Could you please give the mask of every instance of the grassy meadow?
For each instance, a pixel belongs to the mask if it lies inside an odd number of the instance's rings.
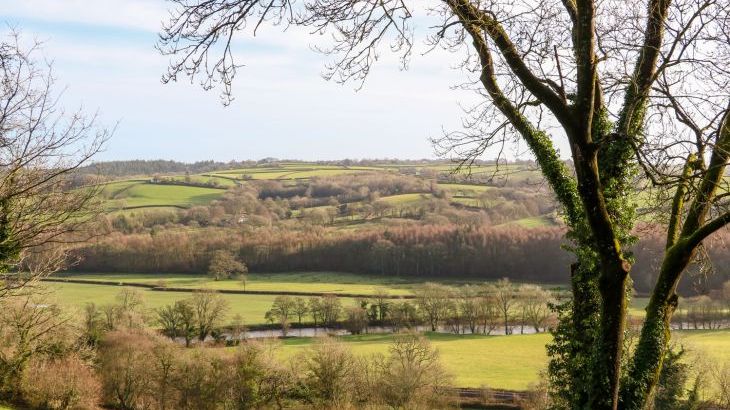
[[[205,205],[218,198],[224,193],[225,189],[191,186],[154,184],[147,181],[135,180],[129,180],[107,184],[102,188],[101,193],[105,200],[106,209],[112,210],[153,207],[171,207],[186,208],[197,205]]]
[[[55,298],[59,304],[73,310],[80,312],[84,305],[88,303],[94,303],[98,305],[113,304],[123,286],[61,283],[49,283],[45,285],[51,298]],[[225,294],[221,296],[228,301],[230,308],[228,316],[229,321],[235,315],[241,315],[246,325],[265,324],[264,314],[271,308],[275,295],[233,295]],[[190,296],[192,294],[185,292],[168,292],[154,291],[143,288],[136,288],[142,293],[147,309],[159,308]],[[343,303],[353,303],[355,302],[343,299]]]
[[[412,294],[413,288],[422,282],[385,276],[379,277],[346,273],[328,272],[290,272],[288,273],[249,273],[246,278],[245,290],[253,291],[284,292],[341,293],[364,295],[370,295],[380,291],[384,291],[393,296]],[[111,283],[120,283],[163,284],[170,287],[195,288],[205,288],[217,290],[244,290],[244,283],[239,280],[214,280],[206,275],[152,274],[75,274],[62,276],[76,279],[109,281]]]
[[[462,387],[486,387],[517,390],[524,390],[538,380],[539,374],[547,362],[544,346],[551,339],[548,334],[503,336],[457,335],[434,333],[426,333],[427,337],[438,351],[448,373],[454,377],[454,385]],[[365,355],[378,353],[387,354],[389,345],[394,335],[377,335],[344,336],[340,338],[357,354]],[[282,341],[280,353],[283,357],[289,357],[302,352],[317,340],[312,338],[289,338]]]
[[[438,351],[447,371],[454,377],[454,385],[462,387],[485,387],[514,390],[525,390],[539,381],[539,374],[546,368],[548,360],[544,346],[552,339],[549,334],[520,335],[504,336],[459,335],[436,333],[425,333],[427,337]],[[673,332],[675,344],[684,346],[688,353],[686,359],[689,363],[704,360],[730,364],[730,330],[715,330],[713,331],[677,331]],[[364,355],[379,353],[386,354],[394,335],[372,335],[344,336],[338,338],[347,344],[354,353]],[[280,352],[281,357],[291,357],[302,352],[317,340],[312,338],[289,338],[281,341]]]

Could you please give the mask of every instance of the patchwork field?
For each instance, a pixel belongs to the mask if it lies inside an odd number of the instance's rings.
[[[150,208],[182,209],[208,204],[221,197],[226,190],[239,185],[260,183],[273,180],[292,185],[316,178],[365,173],[405,173],[409,175],[426,175],[432,179],[438,173],[441,177],[437,187],[448,192],[451,204],[475,208],[482,208],[503,205],[511,200],[490,200],[479,197],[492,188],[483,184],[462,183],[468,175],[482,178],[487,175],[498,175],[506,181],[524,182],[539,179],[539,173],[520,165],[501,165],[498,170],[493,166],[483,166],[460,170],[454,175],[456,165],[431,163],[421,165],[405,164],[387,164],[375,166],[359,166],[329,165],[300,162],[284,162],[274,165],[264,165],[246,168],[230,169],[190,175],[159,175],[154,178],[161,178],[168,183],[153,182],[152,175],[110,182],[102,185],[101,195],[109,212]],[[382,202],[396,208],[412,208],[425,205],[435,197],[430,192],[382,196]],[[338,227],[348,229],[351,224],[368,226],[378,224],[378,220],[364,220],[365,215],[354,214],[345,219],[337,219]],[[516,223],[526,227],[537,227],[553,224],[543,216]],[[302,209],[295,209],[292,213],[295,218],[303,215]],[[349,203],[356,208],[364,203],[358,201]],[[316,205],[304,209],[309,210],[324,209]],[[449,183],[442,179],[453,179],[459,182]]]
[[[142,180],[130,180],[106,184],[100,193],[106,200],[105,204],[107,209],[112,210],[151,207],[172,207],[185,208],[196,205],[204,205],[220,197],[226,191],[223,189],[192,186],[155,184]]]

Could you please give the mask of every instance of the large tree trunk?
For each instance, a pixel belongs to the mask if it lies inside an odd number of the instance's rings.
[[[588,407],[593,410],[614,410],[618,408],[621,360],[626,312],[626,286],[630,265],[624,258],[616,232],[616,227],[608,212],[598,172],[596,151],[589,137],[573,135],[571,140],[582,142],[573,147],[579,193],[581,198],[599,262],[599,288],[601,299],[601,308],[600,329],[597,343],[594,347],[594,356]]]
[[[709,165],[685,218],[684,223],[680,228],[683,211],[683,198],[688,190],[687,183],[681,183],[676,190],[667,237],[667,245],[658,280],[646,310],[647,314],[634,357],[627,382],[621,394],[622,409],[641,409],[653,396],[662,366],[663,359],[669,344],[671,330],[670,326],[672,316],[677,306],[676,288],[684,271],[690,263],[703,238],[730,222],[730,214],[726,213],[707,223],[706,218],[725,173],[726,165],[730,156],[730,111],[728,111],[718,130],[718,141],[714,148]],[[686,162],[683,174],[683,179],[687,180],[694,170],[694,162],[700,158],[691,155]]]
[[[691,261],[693,252],[683,247],[668,251],[665,257],[656,286],[646,310],[646,317],[626,383],[621,392],[621,408],[628,410],[641,410],[652,397],[657,386],[665,355],[668,348],[671,334],[671,318],[677,306],[678,297],[675,293],[681,274]]]

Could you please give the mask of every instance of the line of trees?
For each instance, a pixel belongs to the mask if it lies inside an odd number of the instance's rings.
[[[716,329],[730,327],[730,281],[724,283],[721,289],[715,290],[706,295],[683,299],[673,317],[672,322],[680,329]]]
[[[331,328],[341,326],[353,334],[359,334],[367,330],[368,326],[391,326],[396,331],[417,326],[427,326],[431,331],[446,330],[455,333],[490,334],[498,329],[508,335],[514,332],[524,333],[528,329],[535,332],[545,332],[555,319],[549,306],[557,300],[553,292],[534,285],[514,285],[507,279],[501,279],[495,283],[478,286],[467,285],[459,287],[452,287],[428,282],[415,290],[415,298],[410,300],[394,299],[383,289],[369,298],[358,298],[353,306],[344,307],[335,295],[305,298],[282,295],[275,298],[271,308],[266,314],[267,322],[279,324],[285,337],[290,327],[294,323],[301,327],[303,323],[316,327]],[[311,322],[302,322],[309,318]]]
[[[566,274],[560,262],[567,262],[569,255],[561,249],[563,231],[556,228],[532,229],[498,229],[450,226],[415,226],[411,227],[395,227],[384,231],[359,231],[330,235],[323,230],[293,231],[274,229],[259,229],[251,231],[221,230],[214,233],[205,231],[165,231],[153,234],[129,235],[113,234],[103,240],[76,249],[75,254],[81,261],[72,268],[78,271],[111,272],[168,272],[191,273],[205,272],[215,251],[222,249],[229,250],[248,266],[249,271],[268,272],[306,270],[327,270],[360,273],[389,274],[401,276],[477,277],[499,279],[507,274],[524,281],[563,281]]]
[[[562,249],[564,231],[558,227],[529,229],[517,228],[466,227],[454,225],[434,226],[405,226],[376,230],[347,231],[333,234],[321,229],[294,231],[272,227],[249,230],[222,229],[214,231],[163,231],[152,234],[125,235],[112,234],[102,240],[76,249],[73,254],[81,261],[71,269],[82,272],[206,273],[217,250],[226,250],[254,272],[315,271],[336,271],[427,278],[467,277],[492,280],[508,277],[514,281],[566,283],[569,275],[565,267],[570,260],[570,254]],[[719,233],[704,244],[715,268],[713,274],[702,272],[686,275],[678,288],[684,295],[703,294],[718,288],[730,278],[730,254],[726,250],[729,233]],[[664,244],[659,236],[646,235],[634,248],[638,260],[633,269],[634,287],[640,292],[646,292],[656,282],[657,266]]]

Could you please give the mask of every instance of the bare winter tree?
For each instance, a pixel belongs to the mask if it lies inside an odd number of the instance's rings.
[[[173,0],[174,8],[161,36],[160,50],[173,58],[164,81],[174,80],[181,74],[200,79],[207,89],[219,83],[228,102],[237,68],[232,47],[237,32],[253,32],[264,23],[303,26],[315,32],[330,34],[331,42],[320,48],[335,57],[325,76],[340,81],[363,81],[383,48],[399,54],[405,65],[411,54],[414,36],[427,30],[414,28],[416,23],[438,20],[427,39],[429,45],[463,53],[462,68],[473,75],[473,82],[466,84],[482,96],[480,103],[467,111],[466,131],[449,134],[435,142],[441,149],[468,162],[492,147],[500,148],[514,139],[525,143],[562,206],[577,260],[571,267],[572,296],[562,329],[569,334],[553,369],[560,369],[563,388],[558,394],[572,408],[609,409],[641,409],[653,394],[670,336],[669,321],[677,303],[676,286],[686,268],[694,260],[703,240],[730,221],[725,205],[728,198],[722,188],[730,143],[730,103],[727,62],[730,56],[730,3],[724,0],[541,0],[431,0],[427,2],[400,0],[213,0],[207,1]],[[623,352],[629,276],[632,264],[630,249],[636,206],[636,185],[641,175],[670,200],[665,257],[635,354],[624,361]],[[571,169],[561,160],[556,146],[564,140],[570,148]],[[622,379],[622,362],[627,365]]]
[[[108,132],[95,129],[94,117],[86,117],[80,112],[67,113],[62,108],[58,94],[54,92],[54,79],[50,64],[36,58],[39,51],[38,43],[25,49],[18,34],[13,32],[0,41],[0,273],[2,277],[0,284],[0,297],[7,295],[59,269],[66,260],[65,245],[88,237],[91,233],[88,224],[96,212],[94,188],[73,189],[71,179],[75,170],[89,161],[101,148],[108,136]]]

